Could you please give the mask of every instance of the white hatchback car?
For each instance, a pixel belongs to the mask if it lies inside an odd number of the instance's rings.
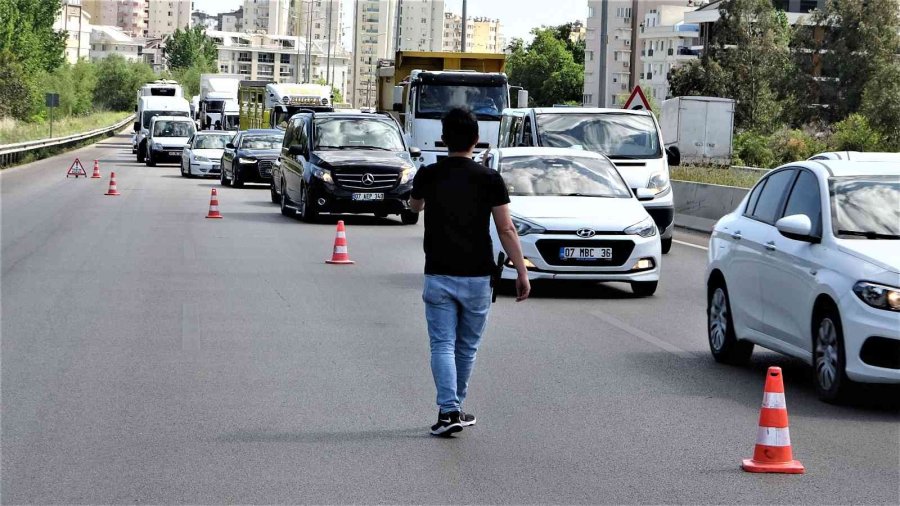
[[[656,291],[661,269],[661,245],[659,233],[654,222],[615,167],[605,156],[583,150],[563,148],[504,148],[486,152],[481,158],[482,163],[500,172],[507,186],[511,201],[510,210],[519,234],[531,280],[553,279],[629,282],[636,295],[649,296]],[[495,227],[491,226],[495,257],[501,252],[501,245]],[[515,279],[515,270],[508,263],[503,271],[503,279]],[[652,199],[654,194],[650,189],[638,189],[638,197]]]
[[[829,160],[797,162],[775,169],[760,180],[735,211],[719,220],[710,239],[708,273],[708,335],[711,352],[717,361],[736,363],[748,360],[755,344],[802,359],[812,365],[816,389],[823,400],[833,401],[843,396],[850,381],[900,384],[900,164],[889,162],[861,162]]]

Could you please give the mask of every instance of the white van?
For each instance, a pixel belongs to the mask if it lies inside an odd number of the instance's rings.
[[[145,158],[147,166],[155,166],[157,162],[170,161],[181,161],[183,151],[189,140],[196,133],[196,125],[190,117],[184,116],[158,115],[152,118],[148,131],[148,135],[146,139],[147,150]]]
[[[150,124],[153,118],[161,115],[183,117],[190,119],[190,104],[184,98],[160,96],[142,96],[139,100],[137,110],[137,116],[134,126],[136,137],[133,143],[136,147],[136,157],[139,164],[144,162],[148,152],[148,147],[146,139],[149,134]]]
[[[583,149],[604,154],[614,163],[633,191],[643,187],[654,191],[655,197],[642,203],[654,221],[661,234],[663,254],[671,249],[674,225],[674,204],[669,175],[669,165],[680,165],[680,156],[677,149],[665,149],[656,119],[649,111],[572,107],[554,107],[550,108],[534,108],[504,109],[501,120],[498,147],[514,147],[533,146]]]

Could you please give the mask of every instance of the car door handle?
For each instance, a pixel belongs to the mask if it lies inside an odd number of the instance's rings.
[[[741,240],[742,238],[741,232],[739,231],[738,231],[731,234],[731,237],[736,240]]]
[[[765,246],[768,251],[776,251],[777,247],[776,249],[775,243],[774,241],[770,241],[766,243]]]

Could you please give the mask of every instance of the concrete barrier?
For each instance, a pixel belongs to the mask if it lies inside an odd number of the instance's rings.
[[[749,190],[744,188],[682,181],[672,181],[676,217],[675,224],[681,227],[703,232],[710,232],[715,222],[723,216],[731,212],[738,206]]]

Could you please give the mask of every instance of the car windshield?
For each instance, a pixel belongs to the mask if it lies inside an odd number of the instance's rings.
[[[404,151],[404,144],[399,129],[394,123],[374,118],[335,118],[317,119],[315,123],[315,142],[314,149],[320,150],[341,149],[367,149],[391,151]]]
[[[836,236],[849,239],[900,239],[900,176],[868,176],[834,177],[829,179],[832,213],[833,228]]]
[[[144,111],[142,117],[142,128],[149,129],[151,121],[154,118],[161,115],[166,116],[185,117],[189,117],[189,112],[167,111]]]
[[[278,149],[281,145],[283,141],[283,136],[273,135],[269,135],[267,136],[248,136],[243,138],[240,147],[242,149],[257,149],[261,150],[270,149]]]
[[[162,121],[157,121],[154,126],[153,135],[155,137],[189,137],[193,134],[195,129],[193,123],[184,121],[174,121],[164,120]]]
[[[233,135],[199,135],[195,138],[194,145],[194,149],[224,149],[226,145],[231,139]]]
[[[502,110],[508,106],[507,102],[506,85],[459,85],[431,84],[419,86],[416,108],[416,118],[441,119],[450,109],[458,107],[467,107],[481,120],[495,120],[499,121]]]
[[[661,151],[656,126],[650,116],[610,113],[588,113],[580,114],[574,113],[564,114],[543,113],[537,115],[539,145],[547,147],[568,147],[601,153],[613,158],[617,157],[647,159],[661,157]]]
[[[503,157],[500,163],[500,171],[511,195],[530,196],[580,196],[630,198],[632,193],[613,165],[608,160],[584,157],[535,155],[527,156]]]

